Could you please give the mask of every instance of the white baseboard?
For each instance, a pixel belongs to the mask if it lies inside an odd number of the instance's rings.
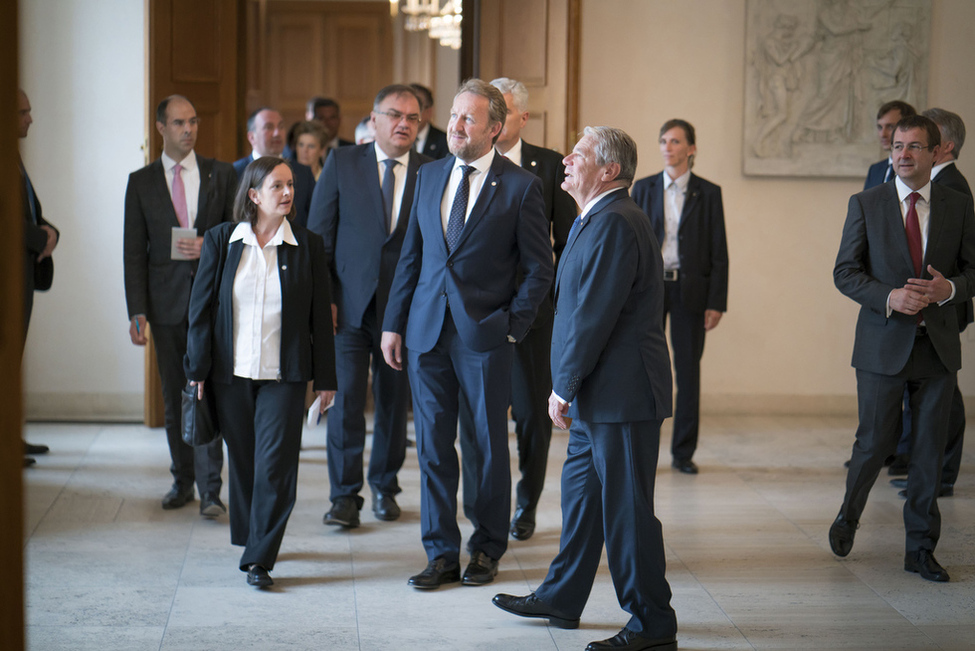
[[[24,399],[26,420],[31,421],[123,422],[142,422],[144,417],[144,397],[142,393],[38,393],[32,392],[26,394]]]

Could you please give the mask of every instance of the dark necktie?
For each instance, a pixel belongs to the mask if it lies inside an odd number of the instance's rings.
[[[30,211],[32,223],[37,224],[37,217],[36,196],[31,181],[21,161],[20,168],[26,189],[26,197]]]
[[[910,253],[914,267],[915,278],[921,278],[922,271],[923,255],[922,241],[916,208],[916,204],[921,195],[917,192],[913,192],[909,195],[910,203],[906,216],[905,227]]]
[[[462,165],[460,168],[462,172],[462,177],[456,191],[454,199],[449,216],[445,237],[448,253],[452,252],[459,240],[464,227],[470,191],[469,182],[469,176],[476,169],[472,166]]]
[[[892,165],[890,161],[888,161],[888,164],[886,168],[884,179],[884,183],[888,182],[892,177]]]
[[[385,220],[386,234],[388,235],[391,231],[394,196],[395,181],[394,170],[397,164],[396,159],[385,159],[384,162],[386,166],[382,182],[382,193],[385,215]]]
[[[573,223],[566,241],[567,243],[572,241],[582,223],[582,216],[580,215],[576,217]]]

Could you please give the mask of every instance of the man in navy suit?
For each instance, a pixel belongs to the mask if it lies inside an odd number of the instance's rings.
[[[249,117],[247,123],[247,138],[252,147],[251,154],[235,161],[233,166],[238,178],[242,178],[244,170],[254,160],[263,156],[283,157],[286,131],[284,127],[284,120],[279,112],[271,108],[263,107],[253,112]],[[293,171],[296,214],[292,222],[303,227],[307,225],[312,193],[316,183],[312,170],[307,166],[297,163],[290,163]]]
[[[948,574],[932,555],[940,537],[941,515],[937,505],[951,400],[961,359],[957,305],[975,295],[975,214],[971,198],[931,182],[931,169],[940,152],[940,131],[935,123],[922,115],[902,119],[895,128],[891,148],[897,179],[852,196],[834,271],[836,288],[860,304],[852,362],[856,370],[860,419],[847,477],[845,499],[828,535],[831,548],[837,556],[848,556],[869,493],[887,457],[896,446],[902,397],[906,388],[914,417],[914,437],[904,514],[906,534],[905,569],[933,581],[948,581]]]
[[[22,161],[18,155],[21,183],[25,249],[23,283],[24,309],[23,343],[25,347],[32,310],[35,291],[44,291],[49,290],[53,281],[53,265],[52,254],[59,241],[59,231],[44,219],[42,207]],[[25,140],[32,122],[30,101],[23,89],[18,89],[18,137]],[[47,445],[30,443],[23,441],[25,453],[24,462],[25,468],[37,462],[31,455],[48,453],[49,449]]]
[[[201,500],[200,512],[206,517],[215,517],[227,511],[219,497],[222,485],[223,447],[222,439],[196,449],[183,442],[181,436],[181,393],[186,381],[182,363],[187,344],[189,299],[198,264],[204,233],[216,224],[231,221],[237,178],[230,164],[198,156],[194,150],[198,132],[198,122],[194,105],[185,97],[173,95],[160,102],[156,114],[156,128],[164,139],[161,158],[130,175],[125,200],[124,233],[124,281],[132,344],[146,346],[146,324],[151,325],[164,402],[166,431],[172,464],[173,486],[161,502],[164,509],[180,508],[193,500],[193,483],[197,484]],[[170,255],[174,227],[196,228],[196,237],[179,239],[176,245],[180,254],[176,260]]]
[[[523,597],[500,594],[492,600],[498,607],[519,616],[544,618],[559,628],[577,628],[599,566],[603,543],[620,604],[632,617],[615,637],[589,644],[587,650],[620,649],[676,649],[676,616],[670,605],[671,591],[665,576],[665,558],[661,526],[652,510],[661,421],[672,413],[670,360],[663,328],[664,292],[661,253],[646,216],[626,192],[636,172],[637,144],[621,130],[607,127],[588,127],[566,160],[564,187],[583,209],[564,248],[556,279],[552,361],[553,388],[549,400],[549,413],[556,426],[570,429],[567,455],[562,474],[562,532],[559,551],[545,579],[533,594]]]
[[[515,346],[515,358],[512,371],[512,392],[511,405],[518,447],[520,479],[516,487],[516,504],[510,527],[510,535],[517,540],[528,540],[534,533],[536,508],[544,486],[552,428],[552,422],[547,413],[547,400],[551,389],[550,356],[553,309],[551,295],[546,295],[526,337]],[[529,119],[527,88],[519,81],[500,77],[490,83],[503,93],[508,110],[504,127],[495,145],[498,152],[516,164],[539,177],[542,182],[543,196],[556,259],[556,267],[570,229],[577,214],[574,200],[560,187],[564,177],[562,155],[555,151],[522,141],[521,134]],[[463,465],[463,495],[465,515],[474,522],[473,506],[477,499],[475,476],[479,461],[473,441],[473,426],[470,411],[462,403],[460,417],[460,436]]]
[[[447,136],[445,132],[432,125],[431,121],[433,114],[434,99],[430,89],[414,82],[411,86],[421,101],[421,119],[415,145],[417,151],[433,159],[441,159],[450,155],[447,140]]]
[[[408,582],[415,587],[427,589],[462,580],[465,585],[481,585],[493,581],[501,557],[506,550],[511,494],[506,411],[510,402],[510,377],[515,344],[524,338],[553,279],[552,254],[539,179],[500,156],[493,148],[505,121],[506,106],[501,92],[481,79],[464,82],[454,99],[448,131],[453,157],[422,166],[417,180],[414,203],[383,323],[382,351],[391,367],[402,370],[404,354],[408,355],[421,478],[421,533],[428,560],[427,568]],[[477,472],[478,497],[474,507],[477,524],[469,542],[470,561],[461,579],[459,561],[461,538],[456,518],[459,471],[455,448],[459,398],[468,402],[474,414],[476,443],[483,462]]]
[[[696,474],[698,469],[692,458],[698,443],[700,392],[700,361],[703,354],[706,333],[716,327],[726,309],[728,285],[728,256],[722,200],[720,187],[690,172],[697,151],[694,127],[684,120],[672,119],[660,128],[659,143],[665,164],[665,171],[635,182],[632,193],[634,200],[648,214],[656,237],[662,248],[665,287],[664,316],[669,315],[677,392],[671,449],[673,467],[682,473]]]
[[[332,299],[337,310],[336,352],[339,389],[328,417],[327,441],[331,507],[324,517],[325,524],[358,527],[363,500],[358,494],[363,485],[363,453],[366,435],[365,408],[369,370],[372,369],[375,416],[368,476],[374,515],[381,520],[396,520],[401,513],[394,496],[400,492],[397,476],[405,458],[408,390],[406,373],[385,365],[380,347],[381,327],[389,291],[406,230],[419,166],[430,159],[412,150],[420,114],[420,103],[410,86],[394,85],[383,88],[376,97],[371,117],[377,135],[374,143],[336,149],[328,158],[312,199],[309,229],[323,236],[331,277]]]
[[[891,140],[895,126],[902,118],[916,115],[916,110],[908,103],[899,100],[895,100],[883,104],[878,110],[876,127],[881,149],[889,153],[891,148]],[[889,156],[871,165],[864,183],[864,191],[891,180],[896,176],[893,166],[893,159]]]

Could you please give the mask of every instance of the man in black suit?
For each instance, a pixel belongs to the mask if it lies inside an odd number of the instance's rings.
[[[894,100],[884,104],[878,109],[876,126],[879,142],[882,150],[889,153],[891,148],[891,140],[895,126],[902,118],[916,115],[916,110],[908,103],[898,100]],[[864,191],[891,180],[896,176],[893,166],[893,159],[889,156],[871,165],[864,183]]]
[[[317,96],[309,99],[306,106],[305,120],[316,121],[323,125],[328,133],[332,135],[332,140],[328,143],[327,151],[342,147],[354,145],[355,143],[338,137],[342,119],[340,105],[334,99]]]
[[[443,131],[432,125],[431,121],[433,114],[434,99],[430,89],[417,83],[410,84],[421,101],[421,119],[414,148],[419,152],[433,159],[441,159],[450,155],[447,140],[447,134]]]
[[[635,182],[632,192],[633,198],[649,217],[656,237],[662,249],[665,283],[664,318],[669,314],[677,391],[671,450],[673,467],[682,473],[696,474],[698,469],[692,458],[697,446],[699,426],[700,384],[700,361],[703,354],[706,333],[716,327],[726,309],[728,285],[728,256],[722,200],[720,187],[690,172],[697,151],[694,127],[684,120],[674,119],[664,123],[659,132],[659,145],[665,164],[665,171]]]
[[[324,515],[324,524],[357,527],[364,498],[358,496],[363,484],[363,456],[366,434],[365,412],[368,376],[372,370],[375,413],[368,479],[372,492],[372,509],[378,520],[396,520],[401,513],[394,496],[400,492],[397,476],[405,457],[408,389],[406,372],[395,370],[384,363],[380,347],[382,319],[406,230],[419,166],[430,159],[412,150],[420,114],[419,100],[409,86],[397,85],[384,87],[376,97],[371,117],[377,137],[374,143],[338,149],[329,156],[313,196],[308,229],[323,236],[331,279],[331,296],[338,314],[335,341],[339,388],[328,416],[327,438],[331,509]]]
[[[902,119],[895,128],[891,147],[897,179],[852,196],[834,271],[836,288],[860,304],[852,362],[857,374],[859,422],[848,473],[843,504],[829,531],[830,548],[839,556],[849,555],[866,499],[887,455],[893,451],[900,433],[897,425],[902,397],[906,387],[914,417],[914,439],[904,512],[906,535],[905,569],[933,581],[948,581],[948,574],[932,555],[940,537],[941,518],[937,503],[952,395],[961,359],[957,305],[975,295],[975,214],[971,198],[931,182],[931,169],[940,152],[940,131],[935,123],[922,115]]]
[[[558,628],[576,628],[591,591],[604,543],[610,570],[620,604],[632,617],[616,636],[589,644],[586,650],[625,649],[676,649],[677,622],[670,603],[671,591],[665,576],[665,558],[661,526],[652,510],[661,421],[672,413],[670,361],[663,326],[664,293],[661,254],[646,216],[626,192],[636,172],[637,144],[621,130],[607,127],[588,127],[566,160],[564,187],[583,209],[564,248],[556,280],[552,360],[553,389],[549,399],[549,414],[557,426],[570,429],[567,457],[562,472],[562,532],[559,551],[541,585],[527,597],[498,594],[493,601],[498,607],[519,616],[545,618]]]
[[[279,112],[263,106],[252,113],[247,122],[247,138],[252,147],[251,155],[239,159],[232,164],[238,178],[242,178],[244,170],[252,161],[264,156],[284,157],[285,131],[283,118]],[[312,193],[315,185],[314,175],[310,167],[297,163],[291,163],[294,179],[294,196],[296,211],[293,223],[303,227],[307,225]]]
[[[227,511],[221,500],[223,454],[222,439],[196,449],[184,443],[181,437],[181,392],[186,382],[183,366],[187,337],[189,300],[205,231],[218,223],[231,220],[237,177],[229,164],[197,155],[194,150],[198,133],[198,118],[193,104],[185,97],[174,95],[161,100],[156,112],[156,127],[163,139],[163,151],[160,158],[130,175],[125,198],[124,231],[124,281],[132,344],[143,346],[147,344],[146,325],[151,325],[163,394],[167,440],[171,456],[172,487],[162,500],[163,509],[179,508],[194,500],[193,483],[197,484],[201,499],[200,512],[205,517],[215,517]],[[197,236],[177,239],[175,253],[172,248],[173,228],[195,228]]]
[[[552,423],[547,413],[547,401],[551,387],[550,356],[553,308],[550,294],[546,295],[526,337],[515,346],[515,358],[512,370],[512,390],[511,405],[518,445],[520,480],[517,485],[515,510],[510,527],[510,535],[517,540],[527,540],[533,535],[535,527],[535,511],[544,486]],[[542,182],[543,197],[557,264],[576,213],[575,201],[560,187],[565,173],[561,154],[523,141],[520,134],[528,121],[528,92],[523,83],[507,78],[498,78],[490,83],[502,92],[508,109],[505,124],[495,145],[497,151],[517,165],[539,177]],[[477,498],[475,475],[479,461],[473,439],[473,424],[470,410],[462,403],[460,415],[460,436],[463,466],[464,513],[476,524],[473,507]]]
[[[59,232],[44,219],[42,208],[22,161],[18,154],[18,160],[21,179],[22,210],[24,219],[24,231],[25,251],[23,281],[24,313],[23,346],[25,346],[33,306],[34,292],[50,290],[53,279],[53,266],[52,253],[59,240]],[[23,89],[18,89],[18,137],[25,140],[32,122],[30,101]],[[24,468],[37,462],[31,455],[48,453],[50,447],[40,444],[31,444],[23,441],[25,453]]]
[[[448,132],[453,157],[425,164],[419,171],[412,210],[383,323],[382,350],[387,363],[398,370],[403,368],[403,356],[408,354],[421,479],[421,533],[429,565],[408,581],[415,588],[429,589],[460,580],[466,585],[483,585],[494,580],[500,559],[507,547],[511,494],[507,423],[514,344],[524,338],[544,297],[550,291],[553,277],[552,254],[539,179],[497,154],[493,147],[505,122],[506,106],[501,92],[479,78],[464,82],[454,99]],[[482,462],[477,474],[479,496],[474,506],[477,526],[467,544],[472,557],[462,577],[459,564],[461,536],[457,521],[458,464],[455,449],[458,403],[462,398],[474,413],[476,443]]]

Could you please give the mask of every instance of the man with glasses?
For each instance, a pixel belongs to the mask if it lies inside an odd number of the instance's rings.
[[[312,197],[309,229],[323,236],[329,263],[336,330],[335,338],[338,391],[328,418],[327,441],[331,507],[322,520],[327,524],[351,528],[359,525],[363,498],[358,495],[363,486],[363,456],[366,432],[365,412],[368,377],[372,369],[375,410],[374,434],[367,479],[372,491],[372,509],[377,520],[396,520],[401,513],[394,496],[401,491],[396,477],[405,457],[408,389],[406,372],[395,370],[384,363],[380,349],[381,327],[389,291],[407,227],[418,167],[431,159],[412,150],[419,124],[420,103],[411,87],[393,84],[378,91],[371,116],[377,138],[372,143],[335,149],[327,160]]]
[[[857,376],[859,423],[848,472],[846,494],[839,513],[829,531],[830,547],[837,556],[849,555],[865,502],[885,460],[897,445],[901,401],[906,388],[914,416],[914,442],[904,515],[906,535],[905,569],[932,581],[949,581],[949,575],[933,556],[940,535],[941,518],[937,502],[951,399],[961,361],[957,305],[975,295],[975,216],[972,199],[931,182],[931,170],[940,153],[941,137],[937,124],[923,115],[901,119],[894,131],[891,150],[896,179],[851,197],[833,278],[838,289],[861,305],[852,359]]]

